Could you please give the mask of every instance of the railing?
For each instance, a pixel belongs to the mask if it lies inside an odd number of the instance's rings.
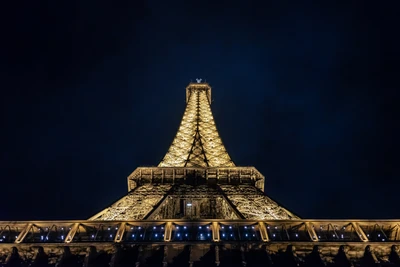
[[[249,184],[254,185],[263,191],[264,189],[264,177],[255,167],[233,167],[215,168],[217,167],[203,168],[177,167],[139,167],[128,176],[128,190],[130,191],[135,188],[139,184],[151,183],[164,184],[173,184],[186,183],[190,180],[206,181],[206,183],[229,184]]]
[[[262,221],[236,220],[210,220],[191,221],[181,220],[146,221],[60,221],[0,222],[0,244],[21,243],[94,243],[98,242],[125,243],[188,242],[310,242],[400,242],[400,221],[390,220],[371,221],[367,220],[298,220],[282,221],[278,220]]]

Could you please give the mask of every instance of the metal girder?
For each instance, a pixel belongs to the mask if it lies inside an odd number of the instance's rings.
[[[355,222],[353,222],[351,223],[355,230],[357,234],[363,242],[368,242],[368,239],[366,235],[359,225]]]
[[[20,233],[15,241],[15,243],[21,243],[24,239],[33,225],[32,223],[28,223],[23,231]]]
[[[312,241],[317,242],[319,241],[319,239],[317,235],[313,226],[311,226],[309,222],[306,222],[305,225],[308,233]]]
[[[167,222],[165,226],[165,228],[164,241],[168,242],[171,241],[172,230],[173,224],[172,226],[172,222]]]
[[[262,222],[260,222],[258,223],[259,227],[260,234],[262,241],[266,242],[270,241],[269,238],[268,233],[266,229],[265,224]]]
[[[122,222],[118,229],[118,230],[115,236],[114,241],[116,243],[120,243],[122,240],[124,235],[126,224],[125,222]]]
[[[65,239],[65,243],[70,243],[72,242],[75,235],[80,225],[80,223],[75,223],[71,228]]]
[[[218,223],[217,222],[213,222],[211,227],[212,231],[212,238],[214,242],[219,242],[220,240],[219,227],[220,227]]]

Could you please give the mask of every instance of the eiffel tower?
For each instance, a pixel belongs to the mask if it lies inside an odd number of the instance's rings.
[[[186,87],[186,108],[176,136],[166,154],[157,167],[139,167],[128,176],[128,194],[113,204],[86,220],[40,221],[0,221],[0,265],[15,266],[55,266],[106,266],[164,267],[171,266],[247,266],[323,266],[331,264],[335,266],[400,266],[400,258],[396,248],[400,243],[400,220],[362,220],[350,219],[336,220],[302,219],[278,204],[264,194],[264,177],[255,167],[247,166],[242,167],[236,166],[227,152],[218,133],[211,110],[211,86],[199,79]]]
[[[282,220],[299,219],[295,215],[279,205],[264,194],[264,177],[255,167],[236,167],[225,148],[216,127],[210,106],[211,102],[211,87],[206,83],[202,83],[199,78],[196,83],[190,83],[186,89],[186,108],[178,131],[168,151],[162,161],[154,168],[143,167],[137,168],[128,178],[128,194],[109,207],[90,218],[90,220],[149,220],[172,219],[253,219],[259,220],[270,219],[278,219]]]

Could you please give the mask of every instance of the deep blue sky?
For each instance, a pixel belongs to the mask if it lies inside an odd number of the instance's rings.
[[[1,205],[0,220],[61,219],[86,219],[127,193],[126,177],[138,166],[157,165],[167,150],[175,134],[185,107],[185,87],[192,80],[203,78],[213,86],[213,113],[221,136],[236,165],[254,166],[266,176],[266,193],[290,210],[304,218],[400,218],[398,195],[400,185],[399,100],[400,47],[395,6],[369,5],[347,1],[322,1],[317,5],[285,4],[281,1],[265,1],[261,4],[249,1],[180,1],[125,1],[99,1],[42,1],[32,1],[2,10],[2,35],[0,60],[1,116],[0,145]]]

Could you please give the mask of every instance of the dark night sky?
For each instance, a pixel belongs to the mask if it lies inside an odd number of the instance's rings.
[[[203,78],[213,86],[213,111],[219,132],[231,156],[237,165],[254,166],[266,176],[266,193],[302,218],[400,218],[398,206],[400,181],[399,152],[399,85],[400,61],[397,10],[394,6],[370,5],[348,1],[322,1],[317,5],[291,5],[278,1],[264,1],[262,5],[247,1],[218,3],[214,1],[148,2],[131,1],[99,1],[34,1],[3,9],[0,58],[1,118],[0,145],[1,205],[0,220],[67,219],[86,219],[127,193],[126,177],[138,166],[157,165],[167,150],[178,128],[185,106],[185,87],[192,79]]]

